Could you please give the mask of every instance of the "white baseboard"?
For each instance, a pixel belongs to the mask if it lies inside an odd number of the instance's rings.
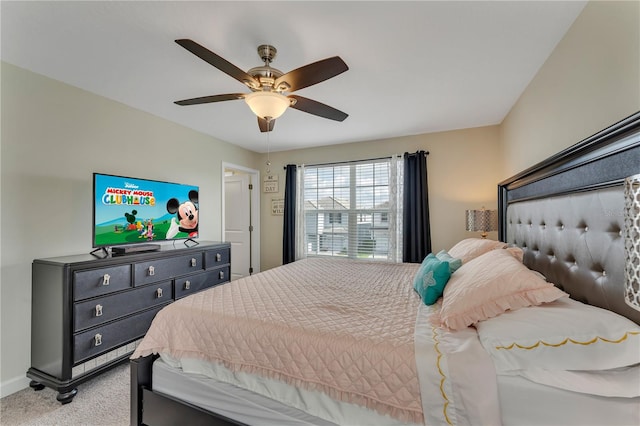
[[[5,381],[0,384],[0,398],[7,396],[26,388],[29,387],[30,380],[26,377],[18,377]]]

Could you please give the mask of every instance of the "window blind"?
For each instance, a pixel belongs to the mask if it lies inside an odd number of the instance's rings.
[[[391,157],[374,160],[305,166],[303,184],[304,199],[303,203],[306,256],[332,256],[373,260],[394,260],[395,241],[393,237],[395,230],[395,211],[391,197],[395,183]]]

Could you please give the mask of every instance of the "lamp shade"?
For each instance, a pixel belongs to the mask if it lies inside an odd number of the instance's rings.
[[[625,299],[626,303],[635,309],[640,311],[640,173],[629,177],[625,179],[624,188],[624,196],[625,200],[624,211],[624,233],[625,255]]]
[[[280,93],[265,91],[259,91],[257,92],[253,92],[245,96],[245,100],[251,109],[258,117],[266,119],[276,119],[282,115],[290,104],[290,100]]]
[[[466,210],[466,230],[473,232],[482,232],[482,238],[486,238],[487,232],[498,230],[498,219],[497,210],[485,210],[484,208],[480,210]]]

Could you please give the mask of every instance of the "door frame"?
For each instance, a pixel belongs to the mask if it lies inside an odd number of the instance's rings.
[[[260,172],[257,170],[226,162],[222,162],[221,173],[221,218],[221,231],[222,239],[225,240],[225,217],[226,213],[225,204],[226,195],[225,180],[226,170],[237,171],[250,175],[250,182],[253,186],[251,193],[251,221],[253,228],[251,246],[252,265],[254,274],[261,271],[260,264],[260,212],[261,208],[260,199]]]

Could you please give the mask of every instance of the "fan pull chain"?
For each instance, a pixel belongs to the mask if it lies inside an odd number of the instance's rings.
[[[267,131],[266,133],[265,131],[267,138],[267,152],[266,171],[267,175],[269,175],[271,171],[270,168],[271,164],[270,159],[270,146],[269,131]],[[267,128],[269,125],[269,121],[271,120],[267,120]]]

